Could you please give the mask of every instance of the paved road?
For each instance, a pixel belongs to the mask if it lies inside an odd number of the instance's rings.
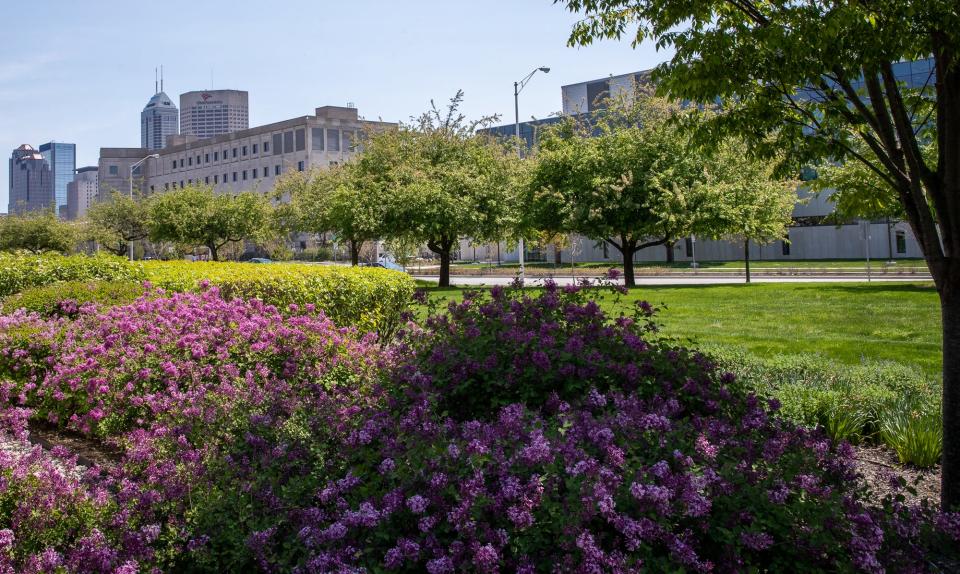
[[[743,284],[745,279],[741,276],[728,277],[706,276],[647,276],[637,275],[636,280],[637,285],[696,285],[719,284]],[[821,276],[753,276],[751,280],[755,283],[800,283],[823,282],[867,282],[867,275]],[[509,285],[514,279],[508,277],[494,277],[454,276],[450,277],[452,285],[475,286]],[[876,282],[920,282],[931,281],[930,276],[916,275],[876,275],[871,279]],[[567,285],[583,279],[567,276],[558,276],[553,278],[558,285]],[[546,277],[527,278],[526,285],[542,285]],[[416,279],[437,282],[438,276],[414,275]],[[616,283],[622,283],[621,279]]]

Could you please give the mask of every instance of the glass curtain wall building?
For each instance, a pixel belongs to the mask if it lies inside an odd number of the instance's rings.
[[[76,169],[76,145],[71,143],[48,142],[39,146],[39,152],[49,165],[52,177],[55,206],[59,213],[62,209],[65,215],[67,200],[67,185],[73,181]]]

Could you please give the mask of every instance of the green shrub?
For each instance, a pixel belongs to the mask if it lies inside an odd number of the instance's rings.
[[[86,303],[95,303],[99,306],[109,306],[130,303],[145,293],[143,283],[135,281],[68,281],[49,285],[29,288],[5,298],[0,305],[0,310],[7,312],[22,308],[47,317],[54,316],[75,316],[78,307]]]
[[[782,355],[774,357],[758,357],[742,350],[722,347],[706,347],[705,351],[713,357],[721,367],[735,374],[739,380],[759,394],[777,398],[781,403],[781,414],[792,421],[808,426],[821,425],[833,439],[855,442],[865,439],[883,442],[898,452],[925,450],[925,454],[909,457],[911,463],[921,465],[917,460],[938,460],[939,454],[932,456],[931,451],[939,449],[940,438],[927,430],[940,415],[940,383],[928,379],[919,369],[891,362],[866,362],[856,365],[841,364],[815,355]],[[903,404],[909,404],[913,416],[905,417]]]
[[[355,325],[362,331],[375,331],[387,337],[398,327],[403,312],[409,305],[415,286],[413,279],[406,274],[379,268],[360,268],[299,264],[260,264],[213,262],[179,262],[146,262],[144,266],[149,280],[156,286],[173,291],[197,291],[204,281],[219,288],[225,298],[256,298],[285,311],[291,304],[302,308],[312,304],[341,326]]]
[[[79,255],[67,256],[52,253],[36,255],[20,253],[0,253],[0,297],[10,295],[31,287],[43,286],[66,281],[104,280],[109,281],[135,281],[144,279],[143,270],[139,264],[133,264],[121,257],[104,254],[92,256]]]
[[[943,438],[942,414],[939,404],[910,398],[904,398],[890,404],[881,414],[879,420],[880,436],[884,443],[896,452],[901,463],[907,463],[922,467],[933,467],[941,461]]]

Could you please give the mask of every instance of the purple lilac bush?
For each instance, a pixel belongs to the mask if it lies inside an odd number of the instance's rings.
[[[651,336],[653,310],[643,304],[631,316],[607,317],[582,289],[549,286],[536,297],[511,288],[473,294],[408,329],[387,349],[314,313],[280,312],[258,302],[224,301],[214,289],[199,295],[156,296],[102,313],[87,307],[75,321],[47,320],[23,313],[0,319],[0,374],[6,432],[24,434],[28,423],[58,425],[117,449],[116,465],[79,472],[64,452],[0,457],[0,568],[25,572],[71,571],[459,572],[810,571],[927,572],[960,541],[960,517],[890,497],[878,506],[857,486],[850,448],[778,418],[775,404],[753,396],[701,355]],[[43,521],[28,511],[32,507],[77,519]]]

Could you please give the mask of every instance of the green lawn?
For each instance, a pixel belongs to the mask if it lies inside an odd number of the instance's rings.
[[[765,283],[748,285],[644,286],[635,288],[618,305],[630,305],[639,298],[663,307],[659,317],[664,334],[698,343],[717,344],[742,347],[759,355],[817,353],[841,362],[856,363],[863,358],[893,361],[920,366],[929,375],[940,376],[941,342],[939,306],[936,292],[930,283],[902,284],[876,283]],[[460,288],[434,289],[435,296],[445,298],[457,297]],[[612,300],[608,295],[601,305],[613,311]]]

